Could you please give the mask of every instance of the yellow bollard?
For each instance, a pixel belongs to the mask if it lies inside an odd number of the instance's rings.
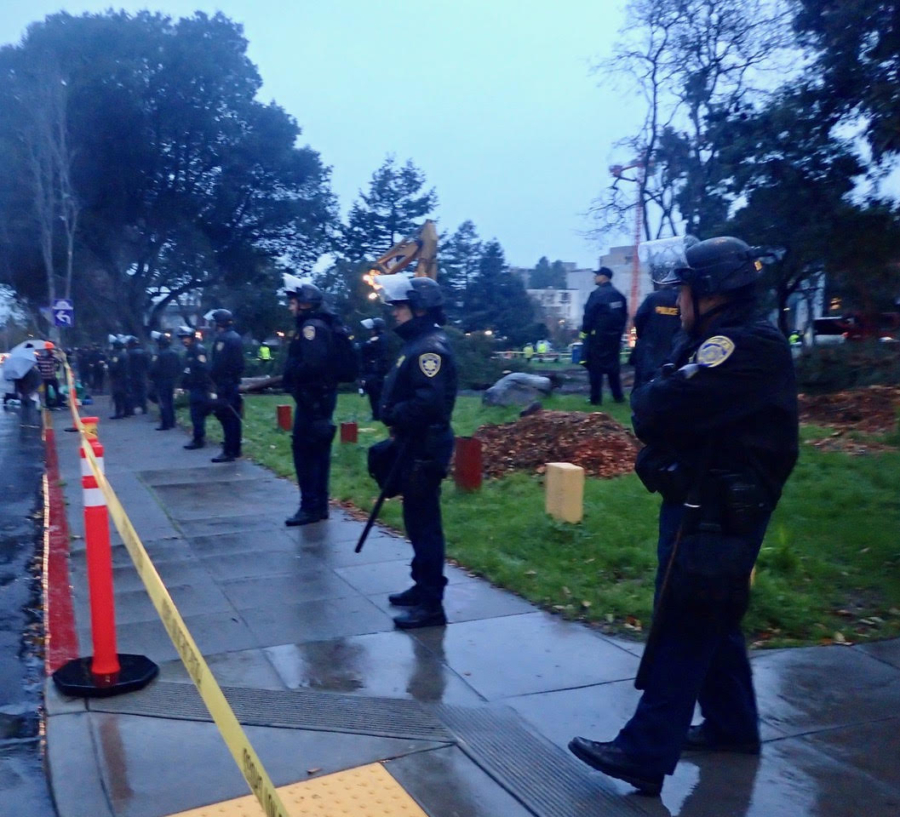
[[[557,520],[572,523],[579,523],[583,517],[583,501],[585,477],[584,468],[568,463],[548,463],[546,467],[545,480],[545,508],[547,513]]]

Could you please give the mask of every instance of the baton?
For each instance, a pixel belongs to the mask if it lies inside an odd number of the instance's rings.
[[[354,551],[356,553],[360,553],[371,530],[378,516],[386,498],[386,493],[398,472],[405,455],[409,442],[408,437],[401,446],[382,489],[371,512],[357,544]]]

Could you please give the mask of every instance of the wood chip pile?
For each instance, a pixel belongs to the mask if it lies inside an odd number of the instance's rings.
[[[800,395],[801,421],[805,423],[831,427],[844,430],[852,429],[869,433],[888,433],[897,427],[897,413],[900,408],[900,387],[884,386],[870,386],[868,387],[821,395]]]
[[[496,477],[515,470],[542,474],[548,462],[567,462],[583,467],[587,475],[605,478],[610,478],[631,472],[640,444],[631,432],[604,413],[542,411],[511,423],[482,426],[475,435],[483,445],[483,468],[485,476]]]

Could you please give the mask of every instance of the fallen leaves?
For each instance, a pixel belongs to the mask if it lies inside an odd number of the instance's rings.
[[[547,462],[567,462],[583,467],[587,475],[605,478],[612,478],[632,471],[634,460],[640,445],[634,436],[620,424],[604,413],[545,411],[522,418],[515,422],[481,427],[475,435],[482,443],[483,469],[487,476],[496,477],[512,471],[527,471],[543,475]]]
[[[800,414],[802,422],[846,430],[850,429],[872,433],[888,433],[896,427],[897,412],[900,407],[900,387],[878,385],[828,394],[816,395],[799,395]]]

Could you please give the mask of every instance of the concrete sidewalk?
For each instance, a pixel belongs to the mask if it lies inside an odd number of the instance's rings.
[[[334,508],[330,521],[301,529],[284,529],[282,521],[297,505],[296,486],[247,461],[213,466],[214,448],[184,452],[181,432],[154,432],[150,416],[100,424],[108,476],[192,633],[277,786],[379,761],[431,817],[566,817],[594,815],[856,815],[896,817],[900,809],[900,643],[762,652],[753,658],[765,744],[761,758],[722,755],[686,756],[658,800],[643,798],[570,757],[564,747],[573,735],[610,740],[631,714],[638,696],[632,685],[642,647],[561,620],[457,568],[448,568],[447,628],[395,632],[385,595],[408,586],[409,544],[385,531],[375,532],[360,556],[352,551],[362,525]],[[143,692],[89,703],[62,698],[47,684],[48,756],[53,790],[60,817],[161,817],[248,794],[248,788],[204,709],[115,531],[113,535],[119,651],[145,654],[161,665],[160,678]],[[56,434],[72,533],[82,534],[82,507],[76,434]],[[70,567],[82,656],[91,651],[84,541],[73,540]]]

